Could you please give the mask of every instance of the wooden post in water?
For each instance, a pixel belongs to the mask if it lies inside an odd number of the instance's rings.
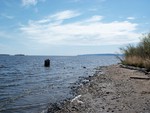
[[[50,67],[50,60],[48,59],[47,58],[44,62],[44,66],[46,67]]]

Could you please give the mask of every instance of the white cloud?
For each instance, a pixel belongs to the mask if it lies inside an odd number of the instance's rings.
[[[62,11],[52,15],[46,17],[40,20],[36,21],[29,21],[29,24],[42,24],[49,23],[50,24],[51,23],[53,25],[57,23],[61,23],[63,20],[70,19],[74,17],[76,17],[82,14],[78,13],[80,12],[69,10],[64,10],[66,11]]]
[[[35,5],[39,2],[45,2],[45,0],[22,0],[22,5],[25,6]]]
[[[14,19],[14,16],[9,15],[2,13],[4,14],[0,14],[2,17],[9,19]]]
[[[85,21],[87,22],[92,22],[101,21],[103,18],[103,16],[96,15],[94,16],[93,16],[90,18]]]
[[[30,21],[28,25],[21,26],[20,30],[21,30],[24,35],[25,36],[40,43],[55,45],[103,45],[122,44],[132,43],[135,42],[139,41],[139,34],[134,31],[138,29],[137,28],[138,24],[129,22],[127,21],[115,21],[107,23],[102,22],[103,16],[100,16],[96,15],[84,20],[80,21],[81,20],[74,22],[66,23],[62,22],[66,19],[70,19],[79,15],[77,12],[69,11],[70,10],[58,13],[57,13],[46,18],[36,21]]]
[[[36,5],[38,2],[38,0],[22,0],[22,5],[25,6]]]
[[[54,18],[56,20],[60,20],[69,19],[80,15],[80,13],[70,10],[65,10],[67,11],[63,11],[50,16],[50,18]]]
[[[134,20],[136,18],[134,17],[127,17],[128,20]]]

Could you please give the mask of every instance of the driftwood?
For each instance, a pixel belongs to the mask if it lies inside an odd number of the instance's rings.
[[[146,80],[150,80],[150,78],[138,77],[130,77],[130,79],[137,79]]]
[[[77,96],[73,99],[71,100],[72,104],[74,102],[81,104],[83,104],[83,102],[78,99],[82,96],[80,95],[79,95]]]
[[[148,70],[146,68],[142,68],[131,66],[120,64],[120,67],[129,69],[133,70],[137,70],[142,72],[146,74],[149,74]]]

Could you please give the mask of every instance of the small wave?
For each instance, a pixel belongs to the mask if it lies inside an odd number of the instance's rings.
[[[0,89],[4,89],[8,87],[13,87],[21,85],[19,84],[8,84],[4,85],[0,85]]]
[[[1,99],[2,104],[3,103],[0,107],[3,108],[9,104],[19,99],[24,97],[25,96],[30,94],[32,92],[30,91],[26,91],[26,92],[16,96],[10,97],[6,97],[8,98],[3,99],[3,102]]]
[[[3,65],[0,65],[0,68],[9,68]]]
[[[35,105],[31,104],[22,106],[18,106],[10,108],[4,108],[0,109],[0,112],[5,112],[3,113],[9,112],[13,112],[21,110],[24,110],[32,108],[33,110],[33,108],[37,108],[43,106],[47,106],[47,103],[41,103],[39,104],[33,104]]]
[[[107,64],[109,63],[108,58],[98,57],[86,58],[88,57],[53,57],[51,58],[52,64],[50,68],[44,68],[43,63],[44,59],[48,58],[46,57],[39,57],[35,56],[29,57],[31,56],[28,56],[24,57],[9,57],[0,59],[0,113],[6,113],[13,112],[24,113],[22,112],[28,113],[33,112],[38,113],[37,109],[42,109],[40,108],[42,104],[37,104],[37,103],[42,101],[43,105],[46,106],[48,105],[47,101],[49,101],[49,100],[54,102],[62,99],[68,97],[70,89],[68,86],[70,86],[70,83],[74,83],[78,78],[80,76],[84,76],[84,75],[88,76],[87,71],[91,73],[91,69],[97,66]],[[87,68],[83,70],[83,66]],[[28,105],[23,105],[26,103]]]

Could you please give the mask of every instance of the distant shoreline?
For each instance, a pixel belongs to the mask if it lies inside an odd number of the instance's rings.
[[[123,54],[113,54],[107,53],[109,54],[88,54],[76,55],[79,56],[123,56]]]
[[[23,54],[17,54],[13,55],[7,54],[0,54],[0,56],[27,56]]]
[[[26,56],[23,54],[16,54],[13,56]]]
[[[0,54],[0,56],[11,56],[8,54]]]

